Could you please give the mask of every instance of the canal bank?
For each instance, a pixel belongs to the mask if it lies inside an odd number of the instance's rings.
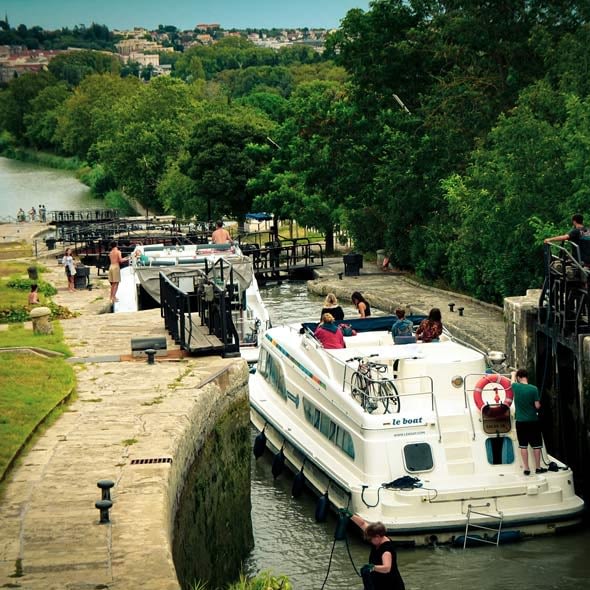
[[[30,448],[9,477],[0,506],[0,586],[32,589],[132,588],[179,589],[174,557],[191,552],[175,534],[176,518],[185,480],[192,465],[213,438],[222,458],[236,445],[234,429],[218,427],[240,415],[246,425],[248,417],[247,366],[243,361],[217,358],[183,358],[178,354],[157,358],[155,365],[148,365],[145,358],[131,359],[131,338],[146,336],[165,336],[159,309],[129,314],[103,314],[107,282],[95,278],[96,288],[68,293],[62,269],[53,255],[44,260],[49,271],[43,276],[58,287],[57,302],[79,312],[80,316],[61,322],[66,340],[73,351],[78,384],[75,397],[61,417]],[[98,480],[112,480],[110,522],[101,525],[95,504],[101,497]],[[210,493],[231,502],[236,493],[224,493],[225,467],[220,460],[206,466],[213,474]],[[245,503],[249,504],[249,481],[248,462],[240,473],[238,464],[229,464],[234,482],[241,481],[248,497],[240,497],[229,511],[243,511]],[[208,564],[207,552],[215,552],[213,543],[202,544],[201,564]],[[239,519],[245,533],[236,542],[251,538],[249,519]],[[214,519],[214,507],[201,504],[200,511]],[[243,448],[249,448],[247,428],[242,426]],[[220,539],[227,534],[226,517],[217,535]],[[186,576],[195,575],[191,567],[181,567]],[[206,580],[210,573],[203,565],[202,577]],[[169,340],[168,349],[177,348]]]

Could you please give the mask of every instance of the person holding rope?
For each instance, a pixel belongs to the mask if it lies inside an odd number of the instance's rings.
[[[369,563],[361,567],[361,575],[365,590],[405,590],[405,586],[397,566],[397,559],[394,544],[386,534],[386,528],[382,522],[368,523],[359,515],[355,514],[350,518],[364,533],[365,538],[371,543],[372,547],[369,558]]]

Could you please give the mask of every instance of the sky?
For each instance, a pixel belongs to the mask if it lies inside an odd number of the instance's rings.
[[[0,0],[0,20],[7,15],[10,26],[17,27],[20,23],[30,27],[37,25],[49,30],[95,23],[106,26],[110,29],[127,29],[135,26],[153,29],[160,24],[173,25],[181,29],[193,29],[197,23],[219,23],[224,29],[237,28],[295,28],[299,27],[336,28],[349,9],[356,8],[369,9],[369,0]]]

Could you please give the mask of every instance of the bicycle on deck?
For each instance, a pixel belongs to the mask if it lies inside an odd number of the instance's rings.
[[[351,393],[353,398],[360,403],[364,410],[370,413],[375,412],[381,406],[383,409],[383,413],[399,413],[401,405],[399,394],[392,380],[384,376],[387,369],[387,364],[370,360],[366,357],[353,357],[346,362],[357,361],[358,365],[357,370],[352,374],[351,381]]]

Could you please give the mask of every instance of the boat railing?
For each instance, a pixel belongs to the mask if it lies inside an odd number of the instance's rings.
[[[345,394],[349,394],[360,403],[362,407],[372,413],[371,406],[375,405],[375,401],[381,401],[386,413],[397,413],[401,411],[402,399],[419,396],[429,396],[431,409],[436,415],[438,425],[438,414],[432,378],[428,375],[407,377],[390,377],[387,373],[389,364],[377,361],[372,361],[370,357],[356,357],[344,362],[337,359],[337,363],[341,364],[343,368],[342,390]],[[347,363],[354,360],[358,362],[358,367],[353,367]]]

